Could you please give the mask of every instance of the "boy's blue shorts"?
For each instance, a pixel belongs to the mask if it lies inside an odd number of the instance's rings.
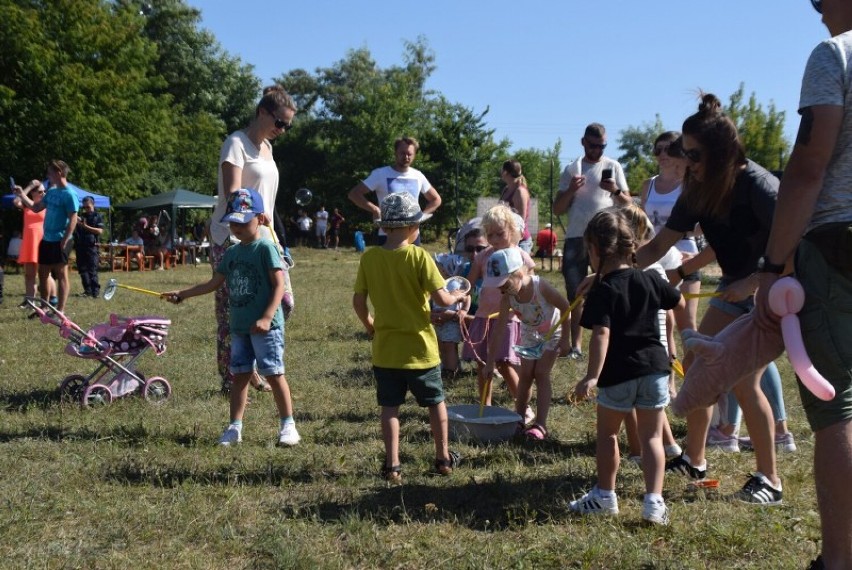
[[[263,376],[280,375],[285,374],[284,359],[284,335],[283,328],[276,328],[267,333],[247,334],[239,334],[231,333],[231,358],[229,370],[234,374],[250,373],[256,367],[259,374]]]

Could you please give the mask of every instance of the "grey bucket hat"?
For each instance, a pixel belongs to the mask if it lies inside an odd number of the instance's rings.
[[[380,227],[387,228],[394,228],[410,226],[419,224],[423,215],[417,200],[412,196],[406,192],[395,192],[387,195],[381,202],[381,219],[377,222]]]

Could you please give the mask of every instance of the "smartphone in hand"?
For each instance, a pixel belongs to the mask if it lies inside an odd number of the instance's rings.
[[[606,169],[602,169],[602,180],[612,179],[613,177],[613,169],[611,168],[604,168]]]
[[[16,186],[14,178],[11,176],[9,177],[10,183],[10,188],[13,192]]]

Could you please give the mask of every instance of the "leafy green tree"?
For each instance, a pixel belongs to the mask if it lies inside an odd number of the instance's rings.
[[[663,125],[660,116],[656,115],[654,124],[647,124],[637,127],[630,127],[620,132],[620,139],[619,148],[622,152],[618,159],[625,169],[625,174],[631,194],[636,195],[640,192],[643,182],[657,172],[656,163],[652,154],[653,143],[656,137],[666,130]]]
[[[187,5],[184,0],[149,0],[141,14],[138,0],[120,0],[117,5],[120,11],[136,14],[143,25],[142,34],[158,48],[152,72],[164,79],[154,93],[169,96],[174,110],[174,130],[178,133],[192,133],[191,137],[183,135],[177,138],[172,152],[157,157],[143,188],[145,194],[170,190],[176,187],[183,187],[210,194],[215,193],[220,142],[227,134],[245,126],[253,114],[261,89],[260,80],[254,75],[253,67],[226,53],[212,34],[201,28],[201,12]]]
[[[328,208],[339,207],[353,225],[368,229],[370,221],[345,198],[349,189],[376,167],[393,162],[393,140],[404,135],[414,136],[422,144],[415,166],[424,172],[442,196],[443,205],[423,231],[436,234],[456,224],[456,213],[463,219],[472,213],[476,198],[489,188],[498,157],[505,154],[509,141],[495,142],[484,121],[487,111],[479,113],[429,91],[426,84],[435,67],[435,57],[423,38],[404,44],[403,64],[381,69],[366,49],[353,50],[331,67],[318,69],[313,73],[299,69],[289,71],[277,80],[294,96],[300,109],[295,129],[275,143],[275,157],[283,173],[278,206],[290,212],[294,209],[293,194],[299,188],[307,185]]]
[[[0,136],[0,163],[14,165],[15,173],[23,180],[43,174],[44,163],[52,157],[63,158],[73,167],[72,179],[93,190],[107,193],[118,201],[132,197],[155,155],[168,152],[176,140],[169,97],[152,93],[162,84],[162,78],[148,73],[156,55],[155,47],[140,35],[140,22],[128,14],[114,13],[111,5],[95,0],[57,0],[37,2],[2,0],[0,4]]]
[[[744,84],[741,83],[737,91],[730,96],[729,103],[725,110],[737,126],[748,157],[770,170],[782,170],[789,156],[791,145],[783,136],[785,117],[785,112],[776,110],[774,103],[770,103],[766,112],[758,102],[754,93],[750,95],[747,104],[744,100]]]

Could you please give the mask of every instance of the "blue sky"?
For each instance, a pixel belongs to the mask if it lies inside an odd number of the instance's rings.
[[[786,137],[792,142],[798,125],[797,106],[802,72],[811,49],[829,34],[807,0],[720,0],[710,3],[687,0],[598,0],[582,3],[574,1],[436,0],[421,3],[387,2],[373,0],[292,2],[277,0],[242,0],[238,3],[218,0],[187,0],[202,12],[202,26],[211,31],[226,50],[252,65],[265,84],[290,69],[327,67],[343,58],[348,50],[367,47],[381,67],[402,63],[403,43],[424,35],[435,54],[437,68],[427,86],[476,111],[490,110],[485,120],[499,138],[510,138],[513,148],[548,148],[561,138],[563,164],[580,154],[579,140],[586,123],[603,122],[613,143],[622,129],[653,123],[658,114],[667,129],[678,130],[684,118],[696,110],[698,88],[717,94],[725,103],[742,82],[766,109],[770,103],[786,113]],[[617,148],[607,154],[618,156]]]

